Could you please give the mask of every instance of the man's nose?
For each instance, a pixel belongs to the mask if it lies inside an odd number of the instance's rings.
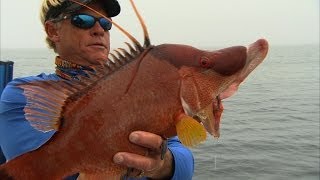
[[[91,29],[92,36],[93,35],[98,36],[100,36],[98,35],[103,36],[105,31],[102,27],[98,21],[96,21],[94,25]]]

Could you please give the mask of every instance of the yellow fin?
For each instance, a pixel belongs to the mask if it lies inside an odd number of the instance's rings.
[[[179,119],[177,124],[176,125],[177,134],[180,140],[185,146],[192,147],[197,145],[203,141],[207,140],[206,139],[206,131],[203,125],[191,117],[186,115]]]

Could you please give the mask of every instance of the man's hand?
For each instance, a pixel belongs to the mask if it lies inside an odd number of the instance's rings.
[[[155,179],[170,179],[173,174],[173,158],[171,152],[162,144],[166,144],[165,140],[162,137],[152,133],[141,131],[135,131],[130,134],[129,139],[131,142],[138,145],[149,149],[147,156],[144,156],[127,152],[119,152],[113,156],[113,161],[116,163],[127,167],[132,170],[132,172],[128,172],[129,176],[140,177],[140,176],[149,177]],[[163,161],[161,158],[162,153],[164,154]],[[163,149],[166,150],[162,152]]]

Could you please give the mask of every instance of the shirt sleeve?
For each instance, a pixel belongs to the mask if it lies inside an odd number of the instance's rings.
[[[191,180],[194,173],[194,160],[192,152],[189,149],[182,145],[178,138],[179,137],[173,137],[168,140],[168,148],[171,152],[173,156],[174,160],[174,174],[172,178],[172,180],[182,180],[180,179],[187,180]]]

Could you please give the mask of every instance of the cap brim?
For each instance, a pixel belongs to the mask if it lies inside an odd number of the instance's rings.
[[[121,9],[121,8],[117,0],[101,0],[99,1],[103,4],[103,8],[104,8],[106,12],[109,17],[114,17],[118,15],[120,13]],[[62,12],[69,13],[74,12],[81,9],[83,6],[79,4],[75,3],[73,3]],[[93,1],[91,0],[77,0],[83,4],[87,4]]]
[[[51,19],[57,18],[60,14],[65,13],[71,13],[81,9],[83,6],[77,3],[75,3],[69,0],[67,0],[62,3],[62,4],[57,6],[51,7],[50,8],[47,13],[45,19],[45,21]],[[120,5],[117,0],[98,0],[103,4],[103,8],[105,9],[106,14],[110,17],[114,17],[118,15],[120,13],[121,9]],[[79,3],[84,4],[88,4],[94,0],[77,0]]]

